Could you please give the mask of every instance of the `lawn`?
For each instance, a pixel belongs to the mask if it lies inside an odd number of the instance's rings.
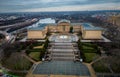
[[[94,58],[98,56],[96,53],[84,53],[85,57],[85,62],[89,62],[88,63],[92,61]]]
[[[97,53],[97,50],[93,49],[83,49],[83,51],[82,49],[83,53]]]
[[[83,43],[81,47],[81,49],[83,52],[84,53],[97,53],[97,49],[96,45],[88,43]]]
[[[29,56],[35,60],[38,61],[40,60],[40,52],[32,52],[28,54],[30,55]]]
[[[33,47],[33,49],[41,49],[45,46],[44,45],[43,43],[42,45]]]
[[[83,45],[82,48],[85,49],[95,49],[92,47]]]

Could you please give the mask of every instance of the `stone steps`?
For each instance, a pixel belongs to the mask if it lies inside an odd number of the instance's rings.
[[[70,53],[66,54],[62,53],[60,54],[52,53],[52,57],[74,57],[74,54]]]
[[[65,61],[70,60],[70,61],[75,59],[73,58],[75,57],[52,57],[52,60],[62,61],[67,60]]]
[[[50,43],[49,45],[51,45],[50,48],[48,49],[48,51],[51,51],[51,58],[52,58],[52,60],[56,60],[56,61],[73,61],[75,57],[74,53],[76,51],[77,52],[80,50],[77,48],[77,44],[76,43]],[[74,44],[74,47],[73,47]],[[73,49],[74,48],[74,49]]]

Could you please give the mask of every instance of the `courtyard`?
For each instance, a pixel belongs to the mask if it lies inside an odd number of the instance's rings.
[[[62,34],[54,34],[50,36],[49,41],[54,42],[77,42],[79,38],[78,37],[78,36],[74,34],[70,34],[66,33],[68,34],[64,34],[60,33]]]

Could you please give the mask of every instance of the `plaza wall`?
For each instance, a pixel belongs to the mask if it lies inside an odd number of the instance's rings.
[[[102,31],[96,30],[84,30],[82,34],[82,38],[85,39],[102,39],[102,36],[101,38],[102,34]]]
[[[28,35],[27,38],[30,39],[44,39],[46,34],[45,31],[37,30],[28,30],[27,35]]]

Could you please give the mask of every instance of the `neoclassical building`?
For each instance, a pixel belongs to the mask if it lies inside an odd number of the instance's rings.
[[[68,20],[64,19],[62,20],[61,20],[56,23],[40,23],[38,22],[32,26],[28,28],[27,37],[27,39],[44,39],[46,37],[46,33],[58,33],[63,34],[67,33],[65,34],[69,33],[71,27],[73,27],[73,33],[81,33],[82,35],[82,39],[102,39],[102,36],[103,28],[97,27],[95,27],[89,23],[72,23]]]

